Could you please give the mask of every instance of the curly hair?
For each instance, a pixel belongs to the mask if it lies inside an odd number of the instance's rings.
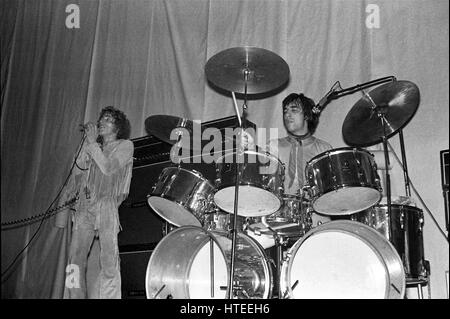
[[[106,114],[110,114],[114,119],[114,124],[117,130],[117,139],[129,139],[131,131],[131,126],[129,121],[127,117],[123,112],[116,108],[112,106],[107,106],[101,110],[98,120],[99,120]],[[103,139],[100,135],[96,141],[103,144]]]
[[[299,94],[295,93],[291,93],[282,101],[282,105],[283,109],[289,104],[293,103],[301,107],[304,115],[307,122],[308,130],[310,134],[314,134],[319,122],[319,118],[317,114],[313,113],[312,109],[314,108],[315,102],[310,98],[301,93]]]

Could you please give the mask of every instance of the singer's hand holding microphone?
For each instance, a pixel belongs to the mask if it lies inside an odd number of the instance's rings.
[[[82,126],[83,128],[84,133],[85,131],[87,141],[88,143],[92,143],[96,142],[98,135],[98,128],[96,124],[92,122],[88,122]]]

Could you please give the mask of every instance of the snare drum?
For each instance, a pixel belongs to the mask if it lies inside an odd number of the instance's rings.
[[[364,150],[355,148],[339,148],[321,153],[309,161],[305,168],[305,172],[312,199],[312,206],[316,212],[327,215],[348,215],[368,208],[379,202],[382,196],[380,179],[377,171],[377,167],[373,155]]]
[[[405,289],[405,275],[401,259],[393,245],[374,229],[359,222],[343,220],[339,220],[323,224],[311,230],[290,248],[281,268],[280,283],[280,289],[284,298],[301,299],[395,299],[404,297]]]
[[[203,228],[209,231],[215,230],[218,231],[222,231],[227,232],[231,230],[234,225],[234,215],[217,209],[212,212],[205,214],[205,220]],[[247,227],[247,218],[242,216],[238,216],[236,229],[239,232],[245,231]]]
[[[168,167],[163,169],[147,200],[150,206],[157,214],[170,223],[176,226],[183,226],[188,225],[201,226],[204,221],[204,217],[205,213],[211,210],[214,186],[198,172],[193,170],[188,170],[178,167]]]
[[[351,215],[352,220],[360,222],[373,228],[391,242],[401,257],[404,265],[407,281],[426,280],[427,276],[427,271],[425,265],[423,239],[423,226],[424,220],[422,210],[416,207],[404,205],[391,204],[391,215],[388,214],[388,205],[378,205],[361,212]]]
[[[312,215],[310,210],[310,206],[308,201],[303,200],[301,196],[285,194],[283,197],[283,203],[281,208],[276,212],[268,216],[262,217],[262,223],[274,230],[280,235],[288,237],[301,237],[312,228]]]
[[[238,204],[238,215],[250,217],[269,215],[275,212],[280,208],[282,200],[281,196],[284,189],[284,166],[277,158],[267,153],[261,153],[254,151],[246,150],[240,160],[236,152],[231,152],[223,156],[218,158],[216,165],[216,192],[214,195],[215,204],[223,210],[230,213],[234,213],[234,205],[236,178],[236,167],[241,164],[242,172],[239,185]]]
[[[171,232],[159,242],[151,255],[147,268],[145,281],[147,298],[152,299],[225,299],[229,295],[228,282],[231,259],[231,240],[225,232],[215,231],[208,231],[202,228],[194,226],[183,226]],[[234,299],[271,299],[273,282],[272,270],[264,251],[254,240],[242,233],[237,233],[234,275]]]
[[[283,197],[283,203],[281,208],[276,212],[268,216],[251,218],[249,222],[247,233],[261,244],[266,249],[275,246],[275,237],[278,236],[283,243],[295,241],[308,232],[312,227],[313,221],[309,203],[301,198],[301,196],[285,194]]]

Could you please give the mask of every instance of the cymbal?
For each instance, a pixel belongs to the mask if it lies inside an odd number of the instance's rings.
[[[192,143],[193,139],[193,135],[194,125],[201,133],[201,124],[192,121],[187,119],[174,116],[164,115],[155,115],[148,117],[145,121],[145,128],[147,133],[155,136],[163,141],[173,145],[177,143],[178,139],[177,132],[184,134],[187,129],[189,136],[182,135],[181,142],[181,148],[194,149],[201,149],[201,145],[196,146],[196,143]]]
[[[343,137],[346,143],[353,146],[368,146],[377,144],[383,141],[384,133],[382,117],[386,118],[386,138],[388,139],[394,135],[406,125],[416,112],[420,101],[420,95],[418,87],[414,83],[407,81],[394,81],[382,85],[378,87],[366,94],[354,105],[345,118],[342,130]]]
[[[275,53],[265,49],[248,46],[237,47],[224,50],[211,57],[206,64],[205,71],[207,79],[216,86],[231,92],[240,93],[245,94],[245,83],[247,83],[247,94],[256,94],[268,92],[279,87],[289,80],[289,67],[285,61]],[[247,73],[247,81],[244,80]]]

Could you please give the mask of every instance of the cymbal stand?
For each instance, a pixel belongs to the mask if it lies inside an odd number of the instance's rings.
[[[401,151],[402,159],[402,166],[404,175],[405,185],[405,190],[406,196],[410,197],[411,195],[409,179],[407,164],[406,158],[405,147],[402,128],[400,131],[399,129],[399,135]]]
[[[234,291],[234,278],[235,256],[236,249],[237,231],[238,207],[239,194],[239,190],[240,180],[242,172],[242,161],[244,153],[244,148],[241,141],[242,132],[246,124],[247,96],[247,87],[248,77],[250,73],[249,69],[247,67],[244,72],[244,100],[242,116],[240,117],[237,106],[235,97],[234,92],[232,92],[233,100],[236,112],[239,122],[239,131],[236,142],[237,153],[236,162],[237,160],[236,166],[235,177],[236,175],[235,185],[233,221],[233,225],[231,230],[232,236],[231,259],[231,263],[229,272],[228,293],[227,299],[233,299]]]
[[[382,123],[383,131],[383,135],[382,139],[384,155],[386,168],[390,166],[389,154],[388,153],[387,139],[386,126],[390,124],[388,122],[385,117],[384,110],[385,106],[381,105],[377,106],[372,99],[369,94],[362,90],[363,93],[372,105],[372,109],[378,116]],[[386,191],[387,201],[388,217],[392,216],[391,213],[391,187],[389,170],[387,169],[385,170],[386,184]],[[392,238],[392,231],[393,230],[389,229],[389,237]]]
[[[282,247],[286,244],[283,237],[280,235],[274,230],[269,227],[272,230],[276,248],[276,261],[277,281],[276,283],[278,287],[278,298],[282,300],[283,296],[281,289],[281,284],[280,280],[281,276],[281,270],[283,259],[283,251]]]
[[[402,167],[404,176],[405,186],[405,190],[406,196],[410,197],[411,195],[409,184],[409,179],[407,165],[406,160],[406,156],[404,142],[402,130],[399,130],[399,136],[401,149],[402,161]],[[405,252],[410,252],[410,244],[407,230],[409,227],[409,217],[407,213],[403,218],[404,226],[404,246]],[[410,271],[410,263],[409,254],[407,253],[405,255],[405,266],[409,274]],[[419,283],[418,287],[420,299],[423,299],[421,291],[420,284]]]

